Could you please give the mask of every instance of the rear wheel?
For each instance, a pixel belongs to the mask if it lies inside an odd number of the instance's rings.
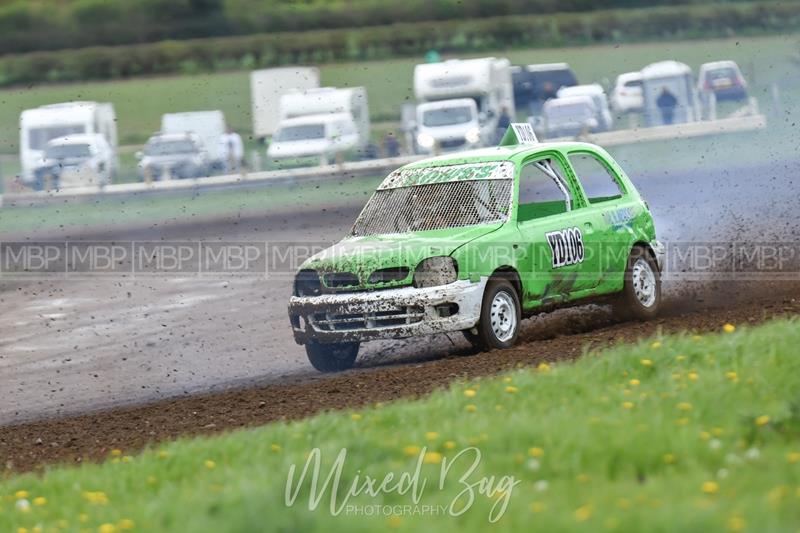
[[[336,372],[346,370],[352,368],[358,354],[360,343],[356,342],[336,343],[327,344],[310,342],[305,345],[307,355],[310,362],[315,369],[322,372]]]
[[[512,347],[517,341],[521,320],[521,309],[517,293],[513,285],[509,281],[502,279],[494,279],[489,281],[485,290],[482,304],[480,320],[476,327],[477,333],[467,330],[463,332],[465,336],[475,347],[483,349],[500,349]]]
[[[615,313],[619,318],[645,320],[653,318],[659,313],[661,305],[661,278],[657,263],[648,250],[641,247],[634,247],[628,259],[625,275],[623,290],[614,306]]]

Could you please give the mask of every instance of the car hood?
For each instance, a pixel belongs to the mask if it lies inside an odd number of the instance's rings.
[[[283,157],[298,157],[323,154],[330,150],[333,144],[331,140],[325,138],[321,139],[298,141],[292,141],[274,142],[269,145],[267,152],[268,157],[282,158]]]
[[[396,285],[406,285],[411,283],[415,267],[425,258],[437,256],[449,256],[458,248],[501,227],[504,222],[498,222],[493,224],[398,234],[392,234],[361,237],[348,237],[308,259],[302,264],[301,269],[313,269],[320,273],[324,281],[326,274],[339,273],[355,274],[359,284],[346,287],[350,290],[374,288]],[[379,284],[369,282],[370,275],[376,270],[386,268],[400,268],[407,267],[409,274],[405,279]]]

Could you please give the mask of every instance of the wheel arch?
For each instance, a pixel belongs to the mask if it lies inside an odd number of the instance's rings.
[[[490,279],[503,279],[509,281],[514,287],[517,293],[517,296],[521,304],[523,295],[521,279],[517,270],[513,267],[509,265],[505,265],[495,269],[491,274]]]

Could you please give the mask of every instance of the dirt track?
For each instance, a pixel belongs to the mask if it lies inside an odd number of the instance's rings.
[[[665,283],[671,310],[662,320],[644,324],[615,324],[605,308],[591,307],[558,312],[528,321],[522,334],[526,343],[512,350],[465,356],[467,344],[444,337],[401,343],[373,343],[364,352],[357,369],[336,377],[320,376],[310,369],[301,348],[292,342],[285,313],[290,278],[168,276],[130,280],[117,278],[7,282],[0,285],[0,304],[11,311],[0,316],[0,392],[0,425],[0,458],[8,468],[26,470],[48,462],[102,458],[112,447],[133,451],[148,443],[185,434],[212,432],[284,418],[297,418],[317,411],[423,394],[456,378],[489,374],[524,363],[577,357],[585,345],[599,346],[649,335],[658,330],[717,330],[724,322],[745,323],[800,311],[800,283],[719,283],[672,281]],[[793,185],[800,161],[758,167],[758,182],[753,169],[707,171],[701,175],[654,177],[637,183],[654,209],[661,238],[668,241],[744,242],[796,240],[800,199],[785,194]],[[105,234],[55,235],[49,238],[90,239],[315,242],[338,238],[355,215],[352,208],[319,213],[242,220],[234,219]],[[80,413],[114,408],[94,415]],[[145,407],[122,407],[147,403]]]

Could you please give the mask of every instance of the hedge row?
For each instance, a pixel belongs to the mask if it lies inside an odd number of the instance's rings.
[[[479,51],[512,47],[539,47],[607,42],[619,42],[733,35],[737,33],[770,33],[800,29],[800,3],[765,3],[700,5],[647,9],[598,11],[590,13],[562,13],[549,16],[509,16],[459,21],[410,23],[356,29],[262,34],[238,37],[214,38],[111,47],[98,47],[52,52],[37,52],[0,58],[0,86],[8,85],[97,79],[116,79],[143,75],[202,72],[265,67],[289,64],[309,64],[415,55],[434,49],[443,52]]]
[[[404,0],[400,2],[380,0],[0,0],[0,51],[7,53],[127,44],[260,33],[360,27],[408,22],[478,18],[489,16],[536,14],[697,3],[708,0]],[[720,2],[734,2],[747,0],[716,0]]]

